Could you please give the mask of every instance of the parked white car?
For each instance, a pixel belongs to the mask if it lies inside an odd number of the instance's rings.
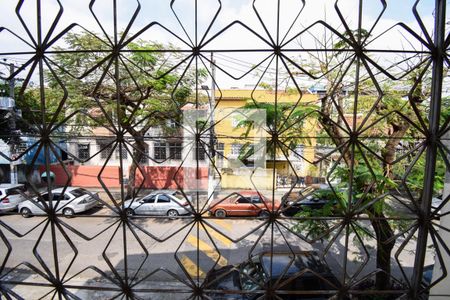
[[[35,197],[31,200],[24,201],[18,205],[18,210],[22,215],[24,217],[28,217],[32,215],[41,215],[46,214],[44,204],[38,198],[45,200],[50,207],[50,200],[54,209],[56,207],[56,213],[65,215],[66,216],[73,216],[74,214],[83,212],[95,207],[98,203],[99,197],[97,193],[93,193],[85,189],[77,187],[67,187],[63,193],[64,188],[59,188],[53,189],[51,195],[47,192],[43,192],[40,197]]]
[[[0,213],[16,210],[20,202],[26,201],[26,197],[24,193],[25,192],[25,188],[23,184],[0,184]]]
[[[181,194],[175,191],[169,191],[165,190],[163,191],[156,191],[144,197],[132,200],[128,200],[124,202],[124,207],[128,215],[133,215],[137,214],[144,215],[166,215],[170,217],[175,217],[179,215],[185,215],[190,213],[189,206],[189,202],[185,200]]]

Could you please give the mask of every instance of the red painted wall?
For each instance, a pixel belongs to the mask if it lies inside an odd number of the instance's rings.
[[[187,190],[200,189],[207,189],[208,172],[208,168],[199,168],[198,171],[194,168],[184,168],[156,166],[143,166],[144,175],[140,170],[136,170],[136,186],[139,186],[144,181],[143,188],[156,189],[172,189],[180,187]],[[66,169],[72,176],[69,186],[92,187],[102,187],[98,179],[98,175],[102,167],[100,166],[67,165]],[[106,166],[100,177],[103,183],[108,187],[116,188],[120,187],[119,170],[119,166]],[[68,181],[68,177],[62,166],[58,165],[53,165],[49,168],[55,175],[55,184],[61,186],[65,185]],[[41,166],[40,173],[44,172],[45,168]]]
[[[171,189],[182,188],[187,190],[200,189],[207,189],[208,172],[208,168],[199,168],[197,173],[196,168],[181,168],[175,167],[153,166],[143,166],[144,175],[139,169],[136,173],[136,181],[135,185],[138,186],[143,182],[143,188],[156,189]]]

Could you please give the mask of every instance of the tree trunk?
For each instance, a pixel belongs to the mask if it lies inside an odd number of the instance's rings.
[[[393,132],[389,135],[389,139],[384,147],[382,155],[384,160],[383,163],[383,168],[386,176],[392,179],[392,164],[395,159],[395,151],[401,140],[406,133],[410,126],[405,120],[399,124],[391,124],[392,126]]]
[[[322,97],[321,114],[320,121],[322,125],[332,140],[334,144],[338,147],[345,143],[346,139],[342,135],[341,130],[337,124],[342,123],[340,116],[338,119],[338,123],[333,123],[331,117],[331,111],[332,101],[328,100],[328,96],[323,98]],[[346,165],[349,166],[351,165],[351,156],[349,151],[343,152],[345,151],[341,147],[340,152]],[[338,103],[343,101],[338,99]],[[341,98],[341,96],[338,97]]]
[[[376,212],[372,206],[369,210],[371,217],[371,224],[375,232],[377,241],[377,248],[376,267],[382,271],[376,274],[376,289],[381,290],[391,289],[391,260],[391,253],[393,248],[395,244],[395,239],[392,239],[394,233],[390,225],[382,212]]]
[[[374,208],[371,206],[368,210],[371,224],[375,232],[377,241],[377,248],[376,267],[382,271],[376,274],[376,289],[383,290],[389,289],[391,286],[391,253],[395,243],[395,239],[392,239],[394,233],[390,225],[382,212],[376,212]],[[337,124],[331,122],[329,101],[322,99],[322,106],[321,111],[322,113],[321,122],[325,129],[333,140],[336,146],[342,145],[346,140],[342,135],[341,131]],[[400,130],[394,131],[387,143],[383,153],[383,157],[387,163],[384,163],[383,167],[387,174],[390,174],[390,165],[395,159],[395,150],[400,141],[399,137],[403,137],[408,127],[403,126]],[[343,153],[341,148],[341,153],[346,166],[351,167],[352,159],[350,151]]]
[[[138,168],[138,164],[140,164],[141,160],[146,155],[144,155],[146,147],[146,143],[144,141],[142,137],[137,136],[133,136],[135,140],[135,142],[133,152],[133,158],[132,163],[130,167],[129,173],[129,177],[127,188],[126,199],[134,198],[133,197],[135,192],[136,186],[136,172]]]

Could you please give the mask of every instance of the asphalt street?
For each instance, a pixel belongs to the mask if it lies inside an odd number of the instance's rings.
[[[190,285],[199,285],[211,269],[242,262],[252,255],[274,246],[284,247],[288,244],[296,249],[326,251],[325,259],[337,276],[343,276],[342,267],[347,261],[347,276],[362,276],[374,270],[376,240],[368,237],[363,244],[352,234],[347,242],[344,232],[337,229],[330,234],[329,238],[319,239],[312,245],[290,231],[299,221],[281,218],[278,223],[268,223],[267,219],[227,218],[223,219],[207,218],[201,222],[195,222],[192,217],[175,219],[148,217],[134,217],[129,224],[122,222],[120,218],[107,208],[103,207],[73,218],[59,217],[57,224],[40,215],[25,219],[18,215],[2,215],[0,229],[4,237],[0,247],[0,259],[9,272],[1,279],[12,283],[4,285],[25,299],[52,298],[52,290],[49,281],[44,275],[50,273],[60,278],[71,293],[82,299],[98,299],[111,298],[119,293],[121,282],[127,282],[137,290],[141,289],[148,294],[155,290],[153,299],[185,299],[191,290]],[[415,243],[412,239],[399,254],[400,264],[408,274],[412,272]],[[402,278],[399,266],[393,257],[393,273],[398,278]],[[40,288],[29,288],[26,283],[30,282],[43,284]],[[405,239],[400,235],[395,251],[399,249]],[[361,221],[361,227],[369,227],[368,221]],[[180,295],[170,298],[176,290]],[[328,243],[335,236],[330,247]],[[99,286],[104,291],[96,291]],[[427,260],[432,261],[431,255]]]

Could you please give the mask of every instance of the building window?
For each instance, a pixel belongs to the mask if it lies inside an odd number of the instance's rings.
[[[170,119],[166,121],[166,126],[173,129],[177,128],[177,124],[175,120]]]
[[[164,142],[155,142],[154,145],[154,158],[157,159],[166,159],[166,143]]]
[[[102,141],[97,141],[98,147],[98,151],[102,151],[100,153],[100,157],[103,159],[107,159],[112,151],[114,143],[111,143],[111,141],[106,141],[100,140]]]
[[[218,143],[216,149],[216,158],[220,160],[223,160],[224,156],[224,143]]]
[[[182,158],[182,143],[178,142],[171,142],[173,143],[169,143],[169,154],[171,159],[177,160],[181,160]]]
[[[121,147],[118,145],[117,144],[116,151],[116,159],[120,159],[120,152],[121,150],[122,158],[123,159],[127,159],[128,157],[128,152],[125,146],[123,144]]]
[[[27,151],[28,147],[27,143],[25,142],[20,142],[20,143],[17,148],[16,150],[17,151],[15,152],[20,154],[26,151]]]
[[[216,165],[218,168],[222,168],[223,167],[224,151],[224,143],[218,143],[216,147],[216,153],[215,157]]]
[[[200,161],[206,160],[205,159],[205,150],[201,145],[197,145],[199,146],[198,148],[196,147],[193,148],[194,152],[194,159]]]
[[[231,147],[231,155],[234,156],[239,156],[241,152],[242,145],[240,144],[232,144]]]
[[[84,160],[90,158],[90,145],[88,144],[78,144],[78,158]]]
[[[303,159],[304,153],[304,146],[302,145],[298,145],[295,149],[294,156],[295,154],[295,158],[296,158],[300,161],[304,160]]]

